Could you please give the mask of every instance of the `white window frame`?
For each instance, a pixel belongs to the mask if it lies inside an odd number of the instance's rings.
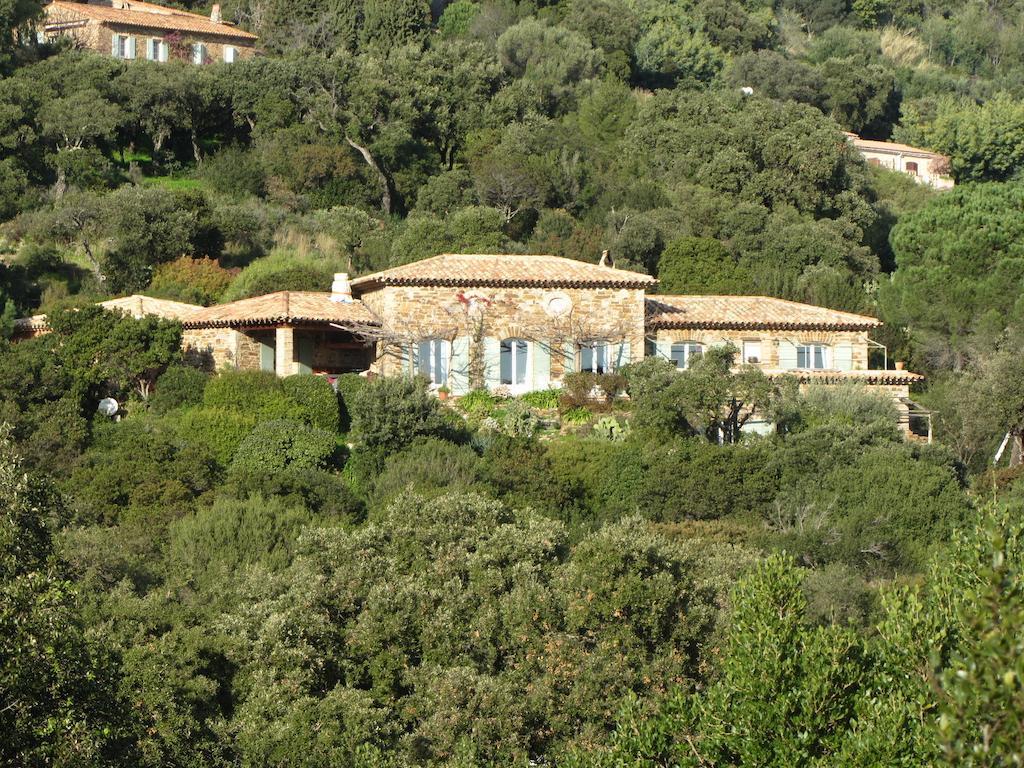
[[[429,338],[418,341],[414,348],[414,369],[417,374],[425,376],[429,381],[432,389],[437,389],[443,386],[448,386],[451,374],[452,346],[449,340],[441,338]],[[427,347],[427,358],[424,362],[421,349],[425,346]]]
[[[797,369],[804,370],[826,370],[830,368],[831,362],[831,349],[828,345],[816,343],[796,344],[797,362]],[[819,350],[820,352],[820,365],[816,364]],[[801,366],[801,357],[804,357],[804,364]]]
[[[238,59],[238,50],[236,46],[226,45],[223,48],[223,61],[226,63],[235,63]]]
[[[168,59],[168,47],[166,42],[161,38],[150,38],[147,43],[147,58],[152,61],[159,62],[166,62]]]
[[[205,44],[201,43],[192,43],[192,64],[199,65],[205,64],[207,55],[207,50]]]
[[[578,347],[576,371],[581,372],[608,373],[614,371],[614,362],[612,352],[612,343],[605,339],[594,339],[581,342]],[[588,352],[592,356],[590,369],[584,367],[584,359]],[[604,365],[601,365],[602,357]]]
[[[697,342],[691,341],[678,341],[671,344],[669,351],[669,360],[675,365],[678,370],[686,370],[691,364],[693,360],[703,355],[704,351],[703,345]]]
[[[115,33],[114,38],[117,42],[115,58],[126,60],[128,59],[129,41],[129,35],[120,33]]]
[[[499,370],[498,377],[499,385],[513,392],[524,392],[529,390],[532,375],[533,361],[533,345],[526,339],[519,337],[510,337],[499,341]],[[506,382],[503,369],[502,360],[507,346],[508,347],[510,380]],[[515,347],[520,344],[525,345],[525,356],[517,355]]]
[[[758,365],[763,364],[762,349],[762,345],[760,340],[744,340],[742,344],[742,355],[743,363]]]

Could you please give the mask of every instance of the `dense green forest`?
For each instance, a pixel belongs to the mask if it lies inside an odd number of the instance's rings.
[[[0,437],[0,764],[15,766],[1007,766],[1024,761],[1024,490],[1019,461],[1024,414],[1024,4],[911,0],[435,0],[231,0],[224,15],[259,34],[263,56],[226,65],[124,61],[37,41],[38,1],[0,1]],[[595,262],[604,248],[624,267],[660,276],[664,293],[758,293],[879,315],[889,356],[929,375],[915,399],[936,410],[936,445],[905,442],[889,402],[851,387],[806,391],[733,367],[728,347],[679,373],[652,359],[605,377],[569,379],[567,390],[502,398],[480,391],[443,405],[417,380],[342,376],[337,393],[319,377],[199,372],[180,357],[180,324],[118,316],[90,304],[133,291],[208,305],[285,288],[326,290],[335,271],[367,272],[447,251],[544,252]],[[920,145],[948,155],[956,189],[940,193],[862,161],[841,131]],[[779,425],[778,434],[718,444],[737,400],[755,404]],[[46,311],[52,334],[8,343],[14,317]],[[125,404],[118,422],[96,414],[104,396]],[[1007,432],[1013,439],[996,468],[991,457]]]

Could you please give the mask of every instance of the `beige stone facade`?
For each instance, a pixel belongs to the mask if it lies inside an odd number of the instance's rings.
[[[827,348],[825,368],[846,371],[865,371],[869,369],[869,340],[866,332],[807,330],[740,330],[665,329],[654,331],[650,337],[657,354],[670,359],[671,345],[679,343],[696,343],[705,348],[731,343],[739,350],[741,362],[755,365],[767,371],[795,369],[793,349],[803,345],[822,345]]]
[[[44,31],[48,39],[71,38],[78,47],[126,59],[148,59],[160,61],[179,59],[198,64],[237,61],[255,55],[254,36],[222,23],[213,23],[195,14],[174,13],[170,14],[114,9],[102,4],[55,2],[47,6]],[[134,7],[149,7],[148,4],[138,3]],[[184,22],[174,27],[180,19]]]
[[[557,384],[566,373],[581,366],[581,342],[606,342],[610,368],[642,359],[644,352],[644,291],[636,288],[595,288],[408,286],[385,286],[362,293],[360,299],[381,321],[384,330],[376,347],[375,372],[388,376],[412,369],[416,344],[426,339],[446,340],[452,350],[453,391],[482,386],[500,387],[500,342],[521,339],[527,343],[527,372],[519,388],[543,389]]]

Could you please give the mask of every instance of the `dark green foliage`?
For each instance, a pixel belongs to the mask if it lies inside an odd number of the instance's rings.
[[[260,422],[240,444],[231,463],[231,471],[245,474],[274,473],[287,469],[300,470],[319,470],[329,466],[337,449],[336,437],[334,433],[291,420],[280,419]]]
[[[443,492],[480,489],[480,459],[470,446],[460,446],[434,438],[420,438],[402,451],[388,457],[380,474],[372,479],[371,503],[375,506],[384,505],[403,492],[412,491],[425,495],[433,495]]]
[[[127,702],[119,696],[117,674],[105,652],[88,637],[78,609],[77,598],[65,566],[55,555],[50,533],[63,516],[57,496],[48,487],[25,475],[11,445],[6,428],[0,431],[0,677],[6,703],[0,714],[0,724],[5,734],[0,743],[0,761],[6,765],[41,766],[61,764],[90,766],[131,764],[131,745]]]
[[[211,489],[220,476],[217,458],[204,442],[187,442],[188,437],[175,435],[167,425],[141,418],[94,426],[94,443],[71,473],[66,487],[76,519],[82,523],[115,523],[122,518],[135,519],[152,518],[154,522],[182,514],[191,508],[200,494]]]
[[[336,381],[339,409],[339,429],[343,434],[350,431],[352,422],[351,409],[352,404],[360,391],[365,386],[367,379],[357,374],[341,374]]]
[[[272,372],[231,370],[223,372],[212,378],[206,386],[203,401],[207,408],[228,410],[258,420],[278,418],[312,419],[311,413],[306,407],[286,394],[283,383]]]
[[[347,760],[356,742],[387,750],[400,761],[447,759],[457,753],[471,755],[474,762],[511,764],[563,743],[582,729],[600,731],[610,712],[603,702],[625,691],[648,687],[643,676],[656,673],[684,680],[695,673],[697,642],[706,630],[710,607],[693,582],[691,563],[677,549],[634,522],[612,527],[569,549],[562,526],[473,496],[455,494],[431,500],[410,496],[374,514],[369,524],[357,531],[316,530],[306,536],[302,555],[284,576],[282,597],[253,606],[236,626],[257,640],[239,645],[239,664],[258,663],[262,670],[239,710],[238,746],[250,761],[263,762],[276,748],[262,735],[269,721],[304,722],[310,710],[343,713],[347,729],[369,717],[388,726],[335,743],[316,743],[314,747],[331,760]],[[315,658],[328,670],[351,670],[343,677],[313,673],[309,663]],[[250,652],[267,641],[287,652],[268,657]],[[279,634],[280,621],[303,632]]]
[[[307,291],[322,291],[330,286],[336,265],[329,260],[312,258],[302,258],[286,251],[278,251],[255,261],[240,272],[222,298],[226,302],[284,290]]]
[[[251,474],[235,471],[228,476],[227,482],[218,489],[219,494],[243,501],[253,495],[260,495],[267,499],[278,498],[286,501],[291,505],[302,505],[321,522],[338,522],[344,524],[355,524],[361,522],[365,514],[364,506],[340,475],[334,472],[287,468],[283,471],[269,473],[260,471]]]
[[[725,294],[742,293],[748,290],[751,280],[736,263],[735,259],[720,241],[709,238],[688,237],[676,240],[669,244],[661,255],[658,265],[659,290],[666,294]]]
[[[210,377],[202,371],[190,366],[176,365],[168,368],[158,379],[149,400],[149,407],[154,413],[163,414],[178,408],[200,405],[203,401],[205,387]]]
[[[353,431],[363,447],[371,451],[396,452],[409,445],[418,437],[444,437],[450,434],[450,422],[444,417],[438,400],[430,393],[426,381],[420,378],[394,377],[381,377],[368,382],[359,389],[349,406]]]
[[[295,505],[279,498],[268,498],[255,494],[245,499],[219,499],[170,525],[168,564],[176,576],[199,586],[208,586],[212,579],[230,579],[235,571],[257,564],[277,570],[291,563],[300,531],[315,520],[302,504]]]
[[[285,395],[299,405],[306,413],[311,425],[320,429],[337,433],[339,425],[339,397],[325,377],[306,374],[300,374],[284,378],[281,382]]]
[[[181,439],[192,441],[207,448],[217,461],[220,466],[225,467],[229,464],[242,441],[249,435],[256,424],[256,418],[252,415],[223,408],[195,407],[184,410],[177,418],[175,427]]]

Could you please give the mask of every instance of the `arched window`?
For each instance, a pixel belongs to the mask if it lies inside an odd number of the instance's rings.
[[[829,367],[830,361],[829,349],[826,345],[818,344],[805,344],[797,346],[797,368],[802,369],[824,369]]]
[[[610,346],[608,340],[590,340],[581,343],[579,349],[579,371],[584,372],[603,373],[610,372],[612,364]]]
[[[905,163],[905,170],[908,174],[917,175],[919,171],[918,162],[909,161]]]
[[[432,386],[437,387],[444,386],[448,384],[449,363],[451,352],[451,345],[448,340],[435,338],[422,340],[416,345],[415,368],[418,373],[428,378]]]
[[[529,353],[529,345],[524,339],[511,338],[500,341],[500,381],[503,386],[525,386],[527,379],[527,373]]]
[[[682,370],[688,368],[693,361],[702,355],[703,349],[701,344],[694,342],[677,342],[672,344],[670,352],[670,358],[678,370]]]

